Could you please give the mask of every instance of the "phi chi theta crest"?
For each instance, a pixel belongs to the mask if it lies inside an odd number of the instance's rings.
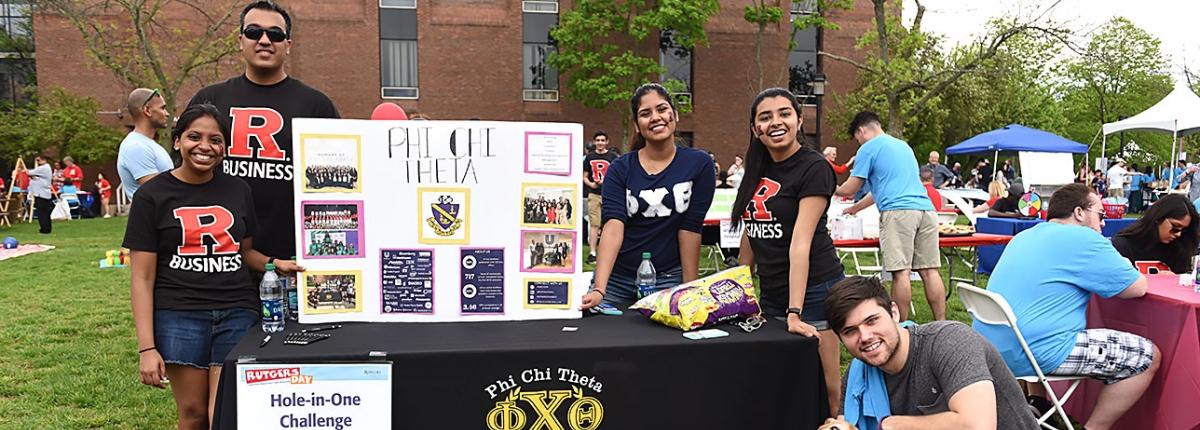
[[[470,190],[465,188],[419,188],[418,193],[418,207],[420,211],[419,242],[429,244],[441,243],[460,244],[469,244],[470,212]]]

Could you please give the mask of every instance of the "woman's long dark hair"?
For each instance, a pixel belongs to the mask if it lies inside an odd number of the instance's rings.
[[[731,221],[733,226],[738,226],[749,203],[756,192],[765,166],[773,161],[769,151],[756,134],[751,131],[749,143],[744,160],[744,174],[738,189],[737,197],[731,211]],[[789,100],[796,115],[800,115],[801,111],[800,105],[794,94],[787,89],[776,87],[764,90],[757,95],[750,108],[749,131],[754,129],[757,108],[765,98],[783,97]],[[801,149],[806,146],[815,149],[813,144],[808,142],[802,130],[796,130]]]
[[[1140,246],[1144,251],[1156,247],[1168,248],[1163,261],[1174,273],[1187,273],[1191,271],[1191,257],[1196,254],[1197,246],[1200,241],[1200,216],[1192,202],[1182,195],[1171,194],[1161,198],[1150,207],[1143,216],[1134,223],[1117,234],[1118,237],[1126,237],[1136,246]],[[1179,219],[1189,215],[1191,221],[1178,238],[1168,244],[1161,243],[1158,233],[1159,224],[1168,218]]]
[[[226,144],[227,149],[231,143],[231,126],[227,115],[222,115],[217,107],[209,103],[202,103],[190,106],[180,115],[173,128],[171,134],[171,139],[172,143],[179,139],[182,135],[195,120],[202,117],[210,117],[216,122]],[[170,155],[176,168],[181,166],[182,155],[179,149],[174,149]]]
[[[630,100],[632,117],[635,130],[630,136],[630,152],[637,151],[645,147],[647,142],[641,132],[636,130],[636,126],[638,117],[638,108],[643,97],[650,92],[653,91],[657,93],[668,102],[672,110],[672,114],[677,119],[679,114],[673,97],[667,89],[658,83],[647,83],[637,88]],[[676,129],[679,126],[676,120]]]

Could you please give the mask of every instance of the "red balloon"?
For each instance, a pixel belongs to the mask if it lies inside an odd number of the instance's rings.
[[[374,110],[371,117],[372,120],[408,120],[408,117],[404,110],[399,106],[390,102],[384,102],[377,106]]]

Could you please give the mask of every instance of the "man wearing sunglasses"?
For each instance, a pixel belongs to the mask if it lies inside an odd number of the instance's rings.
[[[1101,235],[1104,213],[1100,198],[1083,184],[1068,184],[1055,191],[1049,202],[1048,221],[1018,235],[1007,245],[987,285],[988,290],[1004,297],[1011,307],[1019,327],[1040,367],[1047,375],[1085,376],[1105,382],[1086,425],[1086,429],[1108,429],[1139,399],[1148,387],[1161,361],[1161,353],[1149,339],[1130,333],[1101,328],[1085,329],[1088,304],[1093,294],[1106,298],[1134,299],[1146,294],[1147,280]],[[994,344],[1016,376],[1030,376],[1036,374],[1011,328],[985,324],[976,319],[973,327]],[[1030,395],[1045,396],[1039,385],[1029,384]],[[1043,399],[1030,402],[1048,404]]]
[[[125,110],[131,118],[134,128],[124,139],[120,145],[117,165],[122,187],[131,202],[133,196],[140,186],[162,172],[170,170],[175,166],[165,148],[157,143],[154,139],[158,130],[166,127],[168,115],[164,98],[158,89],[137,88],[128,95]]]
[[[323,93],[288,75],[284,68],[292,43],[292,19],[283,8],[271,1],[257,1],[245,7],[240,17],[241,33],[238,39],[246,66],[245,73],[225,81],[203,88],[194,96],[189,104],[210,103],[231,116],[231,137],[222,169],[224,173],[241,178],[252,187],[260,229],[255,235],[254,247],[267,256],[285,259],[296,255],[292,157],[298,156],[293,147],[291,126],[292,118],[340,118],[339,112],[330,98]]]

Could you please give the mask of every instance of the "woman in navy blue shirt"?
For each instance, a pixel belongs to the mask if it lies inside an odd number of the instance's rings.
[[[658,273],[656,277],[658,290],[698,278],[701,232],[705,215],[711,203],[715,186],[715,173],[712,159],[705,152],[677,145],[675,139],[678,116],[672,95],[659,84],[648,84],[638,87],[630,101],[635,127],[631,142],[631,151],[611,163],[602,190],[602,215],[603,235],[599,247],[593,287],[583,298],[583,310],[603,302],[626,303],[637,300],[636,271],[644,252],[650,252],[652,261]]]

